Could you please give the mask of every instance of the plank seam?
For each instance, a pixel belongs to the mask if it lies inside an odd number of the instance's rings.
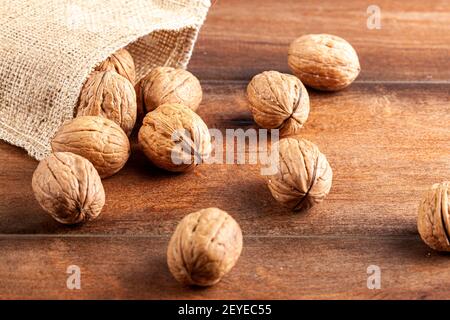
[[[413,85],[446,85],[450,84],[450,80],[410,80],[412,81],[406,80],[357,80],[352,83],[355,84],[373,84],[390,85],[394,84]],[[223,80],[217,79],[205,79],[201,81],[204,84],[225,84],[229,83],[234,84],[232,83],[240,84],[244,83],[246,84],[250,82],[250,79],[221,79]]]
[[[171,235],[148,235],[144,234],[134,235],[126,234],[122,235],[112,234],[0,234],[0,240],[13,239],[25,239],[48,238],[62,239],[67,238],[107,238],[124,239],[128,238],[135,239],[169,239]],[[359,239],[374,240],[381,240],[418,239],[419,235],[409,234],[411,235],[380,235],[374,236],[352,235],[286,235],[288,236],[280,235],[244,235],[244,239],[343,239],[350,239],[355,240]]]

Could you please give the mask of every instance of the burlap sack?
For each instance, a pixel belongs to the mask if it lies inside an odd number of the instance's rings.
[[[1,0],[0,9],[0,138],[14,145],[24,148],[30,155],[39,160],[50,153],[50,141],[59,126],[65,121],[73,117],[80,91],[85,80],[96,65],[118,49],[127,46],[135,60],[138,80],[156,65],[165,65],[177,67],[185,67],[189,60],[199,29],[205,18],[210,4],[208,0]]]

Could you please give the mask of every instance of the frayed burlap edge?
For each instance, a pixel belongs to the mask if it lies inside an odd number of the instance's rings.
[[[50,141],[59,127],[65,122],[73,118],[80,92],[85,81],[94,68],[118,49],[126,47],[134,57],[136,65],[137,80],[141,78],[153,67],[162,65],[185,68],[190,60],[199,31],[206,17],[210,4],[210,0],[203,0],[199,1],[200,8],[195,8],[198,15],[163,24],[157,26],[152,25],[138,34],[131,34],[126,37],[118,39],[112,43],[108,48],[104,48],[101,54],[93,54],[88,63],[93,67],[82,70],[73,78],[69,78],[53,103],[66,105],[64,112],[54,119],[46,124],[47,137],[30,135],[31,128],[14,128],[3,121],[3,116],[0,111],[0,139],[26,150],[30,156],[40,161],[51,153]],[[174,47],[170,48],[162,47],[158,49],[169,50],[170,54],[166,56],[162,55],[160,61],[148,61],[146,54],[138,53],[145,49],[148,41],[153,37],[163,37],[168,35],[177,39],[171,43]]]

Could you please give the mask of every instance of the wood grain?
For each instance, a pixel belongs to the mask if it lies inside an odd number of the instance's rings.
[[[247,83],[256,73],[271,69],[289,73],[286,55],[289,43],[298,36],[309,33],[331,33],[345,38],[354,46],[360,57],[362,71],[355,84],[338,93],[321,93],[311,90],[311,113],[302,135],[316,143],[327,156],[334,171],[332,192],[325,202],[305,214],[293,214],[275,202],[268,191],[258,165],[203,165],[188,174],[171,174],[153,168],[134,144],[132,157],[125,168],[112,178],[104,180],[107,202],[100,219],[82,226],[69,227],[60,225],[39,208],[31,189],[31,177],[37,164],[20,149],[0,142],[0,299],[29,298],[39,299],[50,298],[204,299],[357,298],[408,299],[450,298],[450,261],[448,256],[430,251],[417,235],[416,224],[417,207],[424,191],[433,183],[450,179],[450,32],[450,2],[444,0],[376,1],[381,10],[381,30],[369,30],[366,26],[368,1],[319,1],[293,0],[263,1],[215,0],[188,68],[202,80],[205,98],[198,112],[210,127],[222,130],[257,128],[248,110],[245,89]],[[186,213],[215,205],[231,213],[241,225],[244,235],[244,251],[236,267],[218,286],[204,290],[181,287],[169,274],[165,260],[167,242],[177,223]],[[66,268],[73,263],[82,269],[82,290],[74,291],[66,289]],[[367,290],[367,266],[377,264],[382,270],[382,290]]]
[[[104,181],[107,198],[106,206],[99,220],[77,227],[66,227],[54,222],[38,205],[33,197],[30,180],[37,163],[15,148],[4,144],[0,144],[0,162],[7,164],[0,168],[0,188],[2,196],[0,200],[0,234],[101,234],[168,235],[181,218],[186,214],[205,207],[218,206],[236,217],[246,235],[416,235],[416,218],[418,205],[424,191],[433,183],[447,179],[450,175],[449,141],[450,105],[449,87],[445,85],[407,84],[356,84],[347,90],[333,94],[311,93],[311,114],[302,135],[317,144],[327,157],[334,171],[333,187],[330,195],[323,203],[305,214],[294,214],[276,203],[269,192],[258,165],[203,165],[188,174],[170,174],[154,168],[135,146],[131,160],[120,173]],[[204,82],[205,100],[198,112],[211,128],[255,128],[243,93],[246,83],[234,82],[230,83]]]
[[[292,0],[269,1],[247,0],[217,0],[212,6],[205,25],[202,29],[189,69],[202,79],[249,79],[261,71],[272,70],[288,72],[287,51],[290,41],[302,35],[312,33],[331,33],[342,37],[349,41],[356,49],[360,58],[362,70],[357,81],[450,81],[450,69],[447,64],[450,59],[450,34],[447,27],[450,23],[450,2],[444,0],[414,1],[398,1],[380,0],[375,3],[355,0],[347,1],[326,0],[322,1]],[[367,29],[367,9],[371,4],[375,4],[381,9],[381,29]]]
[[[234,269],[216,286],[205,289],[184,287],[176,282],[169,272],[166,263],[167,237],[70,237],[48,238],[44,237],[22,238],[2,236],[0,240],[0,299],[34,298],[75,299],[219,299],[357,299],[366,298],[388,299],[392,298],[417,299],[446,298],[450,293],[450,261],[447,256],[431,252],[417,237],[373,238],[349,237],[291,237],[277,238],[245,237],[243,253]],[[371,290],[367,288],[367,268],[370,264],[381,267],[381,290]],[[66,286],[68,275],[66,271],[69,265],[77,265],[81,271],[81,290],[69,290]]]

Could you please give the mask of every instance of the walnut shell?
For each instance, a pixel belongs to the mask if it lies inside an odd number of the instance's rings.
[[[324,199],[328,194],[331,188],[332,182],[332,170],[324,154],[321,153],[315,144],[307,140],[297,137],[288,137],[280,140],[277,144],[279,156],[277,165],[278,171],[273,175],[268,177],[268,186],[275,199],[295,211],[300,211],[307,210]]]
[[[51,143],[53,152],[72,152],[82,156],[91,161],[94,166],[102,178],[108,177],[116,173],[124,166],[130,155],[130,144],[128,138],[121,128],[114,122],[105,118],[92,116],[81,116],[67,122],[59,128]]]
[[[418,230],[420,235],[424,242],[434,250],[443,251],[450,251],[450,200],[450,182],[446,181],[438,184],[434,184],[421,201],[418,214]]]
[[[191,169],[209,157],[212,148],[210,135],[207,126],[199,116],[186,106],[178,104],[164,104],[146,115],[144,119],[138,135],[138,140],[142,150],[152,163],[163,169],[176,172],[187,171]]]
[[[136,74],[134,61],[130,53],[125,49],[120,49],[114,53],[94,69],[97,71],[103,71],[112,70],[116,72],[130,81],[134,85],[136,81]]]
[[[293,41],[290,46],[288,56],[288,64],[295,75],[306,85],[320,90],[335,91],[346,87],[353,82],[360,72],[360,66],[357,54],[353,47],[345,40],[336,36],[325,34],[313,34],[300,37]]]
[[[113,71],[93,72],[82,88],[79,100],[79,105],[77,111],[77,116],[101,116],[111,120],[118,124],[125,132],[129,136],[131,133],[136,121],[137,106],[135,89],[129,81],[125,78]]]
[[[57,221],[64,224],[74,224],[94,219],[98,217],[105,203],[105,192],[100,178],[94,166],[85,158],[69,152],[57,152],[52,154],[40,162],[32,177],[32,186],[35,196],[41,207],[51,215]]]
[[[184,217],[177,227],[175,232],[172,236],[168,246],[167,255],[168,268],[176,280],[186,285],[211,286],[220,281],[222,277],[230,271],[236,263],[242,250],[242,232],[237,222],[226,212],[216,208],[208,208],[190,214]]]
[[[309,101],[309,97],[305,87],[297,77],[275,71],[267,71],[257,75],[252,79],[247,88],[247,93],[250,104],[250,108],[256,123],[260,126],[267,129],[280,129],[280,135],[283,136],[295,134],[304,124],[308,117],[310,108]]]
[[[171,103],[175,103],[182,104],[196,111],[202,100],[202,89],[199,81],[196,77],[186,70],[182,69],[177,69],[170,67],[156,67],[148,75],[141,80],[141,88],[143,100],[144,113],[150,112],[162,104]]]

